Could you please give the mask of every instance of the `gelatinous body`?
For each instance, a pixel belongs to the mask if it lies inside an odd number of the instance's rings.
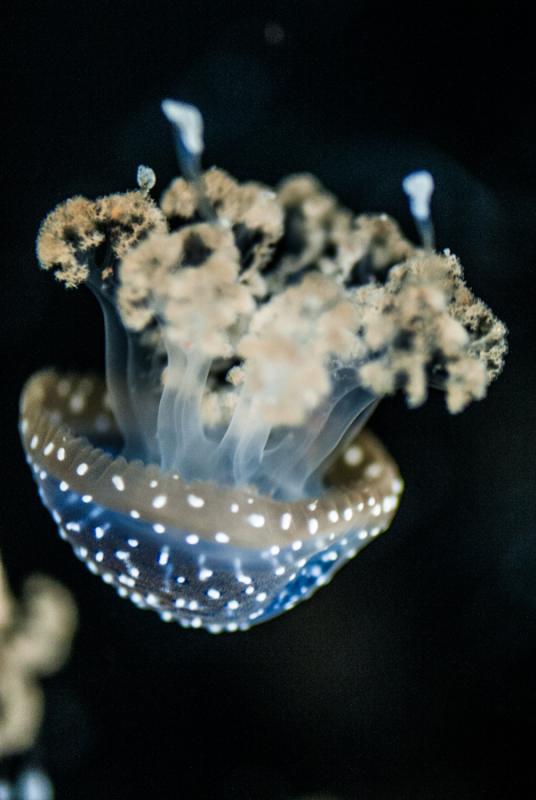
[[[402,485],[396,466],[380,444],[369,434],[362,434],[357,444],[350,444],[330,470],[329,485],[321,497],[289,502],[273,500],[244,490],[199,482],[186,483],[177,477],[112,454],[116,440],[113,419],[105,403],[104,385],[97,378],[80,378],[43,371],[32,378],[24,390],[21,409],[21,429],[24,445],[44,502],[58,526],[62,537],[70,542],[77,556],[95,573],[141,607],[157,610],[164,620],[178,620],[183,626],[204,627],[212,632],[241,630],[288,610],[326,583],[345,562],[388,526],[397,507]],[[100,441],[101,447],[93,446],[89,440]]]
[[[311,175],[291,175],[274,189],[254,182],[239,183],[221,169],[200,170],[204,128],[198,109],[168,100],[162,109],[174,126],[184,176],[172,181],[158,204],[149,196],[157,178],[148,166],[138,168],[138,189],[91,200],[77,196],[59,205],[44,220],[36,243],[39,263],[72,289],[85,283],[100,303],[106,331],[105,380],[41,372],[28,382],[22,397],[21,428],[24,445],[42,495],[61,532],[90,569],[140,606],[157,610],[164,619],[214,631],[243,629],[289,609],[324,583],[369,540],[388,527],[397,506],[402,482],[388,453],[363,427],[382,398],[401,390],[412,408],[425,402],[430,385],[445,391],[448,410],[455,414],[482,397],[501,370],[506,350],[504,326],[466,285],[460,261],[448,251],[435,254],[430,205],[433,181],[429,173],[416,172],[404,182],[423,247],[408,242],[393,219],[381,214],[352,214]]]

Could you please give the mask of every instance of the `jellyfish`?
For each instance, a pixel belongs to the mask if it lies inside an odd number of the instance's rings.
[[[38,679],[52,674],[62,667],[67,658],[76,626],[76,608],[69,592],[62,586],[50,578],[42,575],[32,575],[25,582],[23,600],[17,603],[10,591],[0,552],[0,709],[0,762],[5,758],[18,756],[31,748],[35,743],[43,716],[44,698]],[[2,800],[2,783],[0,779],[0,800]],[[20,797],[27,797],[21,790]]]
[[[483,395],[501,370],[506,349],[504,326],[465,284],[460,261],[450,251],[434,252],[430,214],[431,178],[420,175],[404,182],[423,241],[413,245],[386,214],[353,214],[310,174],[290,175],[274,189],[253,181],[240,183],[218,167],[202,171],[203,127],[198,110],[168,100],[162,109],[173,125],[182,172],[164,192],[158,204],[151,197],[156,177],[148,166],[139,167],[137,189],[92,200],[77,196],[59,205],[43,221],[37,241],[38,263],[69,288],[88,287],[99,303],[105,324],[105,377],[44,370],[30,378],[21,394],[21,437],[43,501],[64,537],[87,567],[139,607],[156,610],[163,620],[214,632],[243,630],[285,612],[310,596],[376,536],[388,528],[398,506],[403,484],[394,459],[364,426],[382,398],[401,390],[411,408],[423,404],[431,387],[443,389],[449,411],[455,414]]]

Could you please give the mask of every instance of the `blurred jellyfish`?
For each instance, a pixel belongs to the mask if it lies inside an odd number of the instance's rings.
[[[490,382],[501,370],[505,349],[505,328],[466,286],[456,256],[431,252],[429,237],[420,249],[405,239],[395,222],[385,215],[353,215],[311,175],[291,175],[274,190],[254,182],[240,184],[219,168],[201,172],[202,120],[198,110],[166,100],[162,108],[174,127],[184,177],[175,178],[157,205],[149,196],[155,176],[147,166],[138,170],[139,190],[90,200],[77,196],[52,210],[40,229],[37,248],[40,264],[71,288],[86,283],[102,307],[106,332],[106,379],[47,371],[30,378],[21,400],[21,435],[43,499],[64,537],[88,567],[140,607],[156,609],[163,619],[216,632],[243,629],[289,609],[323,585],[350,558],[390,524],[403,486],[396,466],[381,444],[362,428],[382,396],[403,390],[411,407],[424,403],[429,385],[442,387],[453,414],[484,395]],[[411,184],[418,220],[428,225],[429,206]]]
[[[22,773],[17,782],[16,787],[16,800],[53,800],[54,794],[53,788],[50,780],[46,774],[40,769],[34,768],[29,768]]]
[[[62,666],[68,654],[76,626],[76,609],[69,592],[54,580],[36,574],[26,580],[22,602],[17,603],[10,592],[0,556],[0,760],[23,753],[33,747],[43,717],[43,695],[37,679],[52,674]],[[15,782],[0,779],[0,800],[52,800],[54,795],[52,784],[44,772],[36,766],[28,766],[18,776]]]
[[[20,774],[15,783],[5,780],[0,780],[0,800],[54,800],[54,791],[52,783],[46,774],[42,769],[35,767],[28,767]]]
[[[39,575],[31,575],[25,582],[22,603],[17,603],[10,593],[0,556],[0,759],[26,751],[33,745],[39,729],[43,713],[43,698],[38,679],[54,673],[62,666],[68,655],[76,626],[76,609],[69,593],[65,588],[50,578]]]

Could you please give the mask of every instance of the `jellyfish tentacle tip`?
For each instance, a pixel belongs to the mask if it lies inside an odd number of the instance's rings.
[[[415,218],[424,221],[428,219],[430,215],[430,204],[432,195],[435,187],[433,177],[430,172],[423,170],[418,170],[407,175],[403,180],[403,189],[409,198],[411,211]]]
[[[188,152],[194,156],[200,156],[204,150],[203,131],[204,127],[202,114],[197,107],[190,104],[169,99],[164,99],[161,105],[163,113],[171,124],[176,128],[179,133],[184,146]]]
[[[404,183],[425,248],[410,243],[393,219],[383,214],[352,214],[311,175],[292,175],[273,189],[255,182],[239,183],[219,168],[200,172],[203,121],[196,108],[164,100],[163,111],[176,128],[184,175],[171,182],[157,205],[148,195],[156,179],[149,167],[138,168],[139,190],[92,200],[76,197],[55,208],[41,225],[37,247],[39,263],[71,288],[86,283],[100,303],[106,327],[106,391],[97,379],[44,373],[28,383],[21,404],[23,442],[43,497],[61,531],[90,569],[142,607],[156,609],[164,618],[213,631],[244,629],[285,611],[308,596],[351,556],[389,525],[403,485],[391,457],[362,430],[382,397],[402,390],[411,408],[424,403],[430,387],[444,389],[448,410],[455,414],[483,396],[502,368],[506,351],[506,328],[466,285],[460,261],[448,250],[435,254],[429,208],[433,182],[429,173],[414,173]]]
[[[150,167],[140,164],[137,169],[137,183],[141,191],[147,194],[153,189],[156,183],[156,176],[154,170]]]
[[[433,176],[426,170],[418,170],[409,174],[403,179],[402,186],[409,200],[410,210],[421,236],[423,245],[426,249],[433,250],[435,241],[433,223],[431,215],[431,200],[435,187]]]

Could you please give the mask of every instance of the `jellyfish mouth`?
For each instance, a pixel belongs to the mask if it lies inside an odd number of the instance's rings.
[[[369,431],[362,431],[357,438],[344,442],[326,473],[324,491],[317,497],[291,501],[278,500],[256,493],[254,489],[232,487],[199,481],[185,482],[177,473],[163,472],[158,465],[126,460],[120,454],[121,440],[107,397],[104,381],[96,375],[61,374],[47,369],[32,376],[21,393],[20,426],[24,449],[35,472],[50,476],[103,507],[144,520],[153,525],[191,531],[202,537],[214,538],[215,532],[226,531],[234,544],[244,547],[258,547],[266,544],[286,546],[306,536],[340,536],[351,527],[374,527],[377,532],[387,529],[395,512],[403,486],[396,464],[380,442]]]

